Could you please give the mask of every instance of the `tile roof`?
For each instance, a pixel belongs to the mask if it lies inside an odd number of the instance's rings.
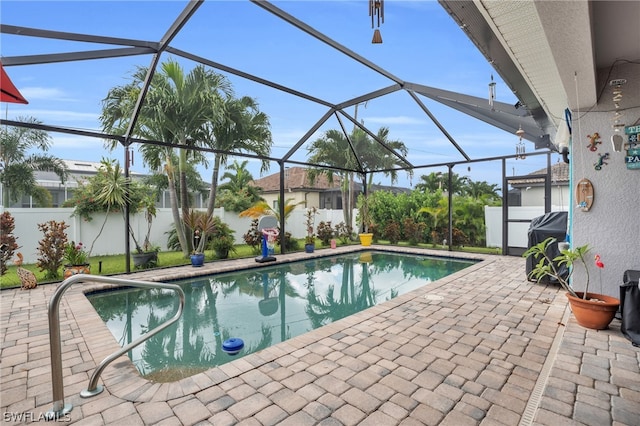
[[[308,168],[298,167],[291,167],[285,170],[285,189],[297,190],[318,191],[335,188],[339,188],[341,179],[337,176],[332,177],[334,182],[330,183],[326,175],[322,174],[317,176],[312,184],[309,182],[307,176]],[[251,184],[262,188],[263,192],[278,192],[280,188],[280,173],[274,173],[274,174],[252,181]]]
[[[559,162],[551,166],[551,178],[552,184],[569,184],[569,164],[563,162]],[[526,178],[526,175],[524,178],[509,181],[512,186],[516,187],[524,185],[539,184],[543,184],[544,180],[541,178]],[[529,175],[539,175],[547,173],[547,167],[530,173]]]

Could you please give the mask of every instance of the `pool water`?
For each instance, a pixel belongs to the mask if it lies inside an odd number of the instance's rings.
[[[253,269],[176,281],[184,290],[186,298],[185,308],[181,320],[127,353],[142,375],[159,382],[174,381],[220,365],[247,354],[255,352],[353,314],[430,283],[476,263],[472,261],[373,251],[354,253],[286,264],[276,264]],[[175,314],[179,302],[174,292],[160,289],[125,289],[100,292],[88,295],[90,301],[120,344],[124,346],[146,332],[156,327]],[[237,356],[231,356],[222,351],[222,343],[231,337],[243,339],[245,347]]]

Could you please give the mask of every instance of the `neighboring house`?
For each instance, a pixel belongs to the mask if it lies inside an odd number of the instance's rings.
[[[544,206],[544,179],[539,177],[526,178],[526,176],[520,179],[509,180],[513,189],[509,191],[509,199],[517,199],[519,192],[520,204],[515,204],[509,202],[509,205],[528,206]],[[569,164],[560,161],[551,167],[551,204],[554,210],[568,210],[569,196]],[[529,175],[543,175],[547,173],[547,169],[545,168],[532,173]]]
[[[329,182],[329,180],[325,174],[318,174],[312,183],[308,178],[308,169],[301,167],[291,167],[285,169],[285,181],[284,185],[285,195],[285,199],[292,199],[294,203],[300,203],[307,208],[315,207],[323,209],[342,209],[342,204],[340,187],[341,181],[340,177],[336,176],[333,177],[333,182]],[[277,209],[277,201],[280,189],[280,173],[277,173],[252,181],[251,184],[261,188],[261,196],[272,208]]]
[[[96,162],[75,160],[62,160],[68,169],[69,175],[64,185],[55,173],[47,171],[36,171],[34,175],[37,185],[46,189],[52,194],[52,207],[60,207],[67,199],[72,198],[74,190],[78,187],[78,182],[96,175],[97,171],[101,164],[100,162]],[[28,208],[35,207],[31,196],[25,195],[20,201],[8,207],[17,207]]]
[[[52,207],[61,207],[64,202],[73,197],[73,193],[80,182],[96,175],[98,170],[102,163],[96,162],[77,160],[62,160],[65,164],[69,172],[69,176],[66,182],[62,184],[58,176],[52,172],[36,171],[34,175],[38,186],[45,188],[52,194]],[[27,208],[36,207],[31,197],[26,195],[20,201],[6,207],[15,208]],[[206,200],[199,194],[194,194],[193,206],[199,208],[203,207]],[[165,191],[162,199],[158,201],[158,207],[169,207],[170,204],[168,191]],[[145,174],[130,171],[130,175],[132,179],[141,179],[147,175]]]
[[[307,208],[315,207],[323,209],[343,210],[342,200],[341,178],[335,174],[331,183],[325,174],[319,174],[312,183],[308,178],[308,169],[301,167],[291,167],[285,169],[285,177],[284,181],[285,199],[292,199],[294,203],[299,203]],[[277,201],[280,189],[280,173],[276,173],[254,181],[250,184],[262,188],[261,197],[273,208],[277,208]],[[371,192],[382,190],[396,193],[405,192],[410,192],[410,189],[378,185],[373,184]],[[351,191],[352,205],[355,209],[357,197],[362,191],[362,182],[352,182]]]

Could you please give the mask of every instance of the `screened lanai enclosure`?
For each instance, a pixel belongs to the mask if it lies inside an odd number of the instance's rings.
[[[32,13],[33,2],[4,2],[2,6],[2,65],[30,104],[6,106],[1,125],[44,130],[52,134],[54,148],[72,147],[65,156],[120,156],[127,175],[133,167],[150,167],[139,152],[142,145],[185,150],[203,155],[187,157],[187,161],[202,161],[210,175],[214,154],[221,154],[228,165],[233,159],[248,160],[258,174],[279,172],[281,185],[280,212],[284,209],[284,178],[287,167],[300,166],[352,174],[358,181],[411,188],[424,173],[455,173],[479,181],[498,183],[505,197],[508,191],[508,177],[523,176],[551,165],[555,125],[525,82],[502,79],[508,55],[496,44],[484,56],[452,16],[449,2],[334,1],[330,2],[204,1],[162,1],[154,2],[38,2],[38,13]],[[267,119],[269,146],[256,153],[243,144],[226,145],[212,136],[213,131],[189,134],[152,128],[141,118],[147,110],[163,110],[168,120],[188,121],[190,116],[176,106],[157,103],[152,82],[166,70],[167,64],[178,65],[185,75],[198,67],[223,77],[235,98],[250,97]],[[119,119],[106,125],[101,116],[109,91],[134,82],[136,88],[110,107],[119,108]],[[323,138],[329,142],[323,156],[314,155],[314,142]],[[38,123],[22,121],[23,116],[36,116]],[[376,30],[383,40],[371,43]],[[499,68],[494,60],[505,60]]]

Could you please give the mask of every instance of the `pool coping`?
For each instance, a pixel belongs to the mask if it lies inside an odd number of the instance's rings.
[[[162,383],[154,382],[142,377],[132,361],[124,354],[104,369],[100,379],[111,395],[132,402],[146,402],[159,400],[170,400],[187,396],[241,375],[312,344],[350,326],[370,319],[426,294],[434,294],[448,283],[470,274],[492,262],[492,256],[460,252],[444,252],[422,248],[373,245],[368,247],[356,246],[344,246],[333,249],[323,249],[310,253],[296,252],[277,256],[276,262],[250,264],[245,258],[205,263],[202,267],[187,266],[183,267],[136,272],[118,277],[134,280],[160,282],[242,270],[248,270],[273,265],[371,250],[387,252],[424,255],[442,258],[477,261],[468,267],[426,285],[335,322],[271,346],[256,353],[251,354],[178,381]],[[122,348],[87,298],[86,294],[118,287],[108,284],[87,282],[69,289],[65,295],[79,326],[79,330],[96,365],[108,356]]]

